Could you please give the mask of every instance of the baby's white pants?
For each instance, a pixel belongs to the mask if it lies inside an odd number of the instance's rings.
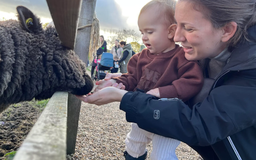
[[[145,154],[146,150],[146,146],[151,140],[152,142],[152,146],[153,148],[149,158],[152,160],[178,160],[177,155],[176,157],[175,151],[177,147],[180,143],[178,140],[161,136],[153,133],[151,133],[140,128],[138,126],[136,123],[132,123],[132,128],[130,132],[128,133],[125,141],[126,145],[126,151],[133,157],[137,158]]]

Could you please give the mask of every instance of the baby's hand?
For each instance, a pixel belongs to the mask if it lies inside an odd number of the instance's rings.
[[[107,73],[104,79],[105,80],[110,80],[111,78],[118,77],[119,77],[123,74],[121,73]]]
[[[98,92],[97,91],[102,89],[106,87],[112,86],[117,82],[115,80],[111,79],[109,80],[101,80],[96,82],[97,87],[94,89],[94,92]]]
[[[151,94],[152,95],[160,98],[160,96],[159,89],[157,88],[153,89],[152,89],[147,92],[147,94]]]
[[[125,90],[125,86],[121,83],[116,83],[111,86],[124,90]]]

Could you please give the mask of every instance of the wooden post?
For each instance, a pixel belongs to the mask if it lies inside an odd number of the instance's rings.
[[[88,59],[89,48],[90,44],[91,28],[91,24],[92,26],[94,11],[95,13],[96,0],[83,0],[82,3],[81,9],[78,21],[78,28],[75,46],[75,53],[86,63]]]
[[[71,49],[74,49],[75,39],[77,31],[77,27],[78,23],[77,22],[80,11],[81,5],[82,0],[46,0],[48,5],[51,16],[54,22],[55,27],[59,35],[59,37],[63,45]]]
[[[67,126],[67,141],[66,139],[67,147],[67,154],[71,154],[75,153],[76,140],[78,127],[79,119],[80,110],[81,106],[81,101],[73,95],[72,94],[68,94],[68,103]]]
[[[76,39],[75,48],[75,52],[79,57],[81,59],[87,64],[90,41],[91,31],[91,26],[93,19],[94,11],[95,13],[96,0],[83,0],[82,2],[80,14],[78,20],[78,29]],[[69,94],[68,106],[67,133],[67,154],[73,154],[75,151],[76,140],[78,127],[79,117],[81,102],[82,101],[78,100],[74,95]]]

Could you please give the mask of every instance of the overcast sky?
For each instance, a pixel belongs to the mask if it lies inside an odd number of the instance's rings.
[[[108,28],[129,29],[133,29],[138,30],[137,24],[137,20],[140,9],[150,0],[97,0],[96,5],[96,15],[100,22],[100,27],[103,28]],[[44,23],[48,21],[49,21],[50,15],[46,1],[47,0],[0,0],[0,19],[9,19],[9,17],[14,16],[16,13],[16,6],[21,5],[25,6],[35,13],[38,17],[40,17],[42,22]]]

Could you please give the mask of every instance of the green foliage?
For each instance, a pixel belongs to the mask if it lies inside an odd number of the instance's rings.
[[[87,71],[91,71],[91,66],[90,66],[86,68]]]
[[[5,159],[6,160],[13,160],[16,153],[16,151],[12,151],[12,152],[7,153],[4,155]]]
[[[45,108],[49,100],[50,99],[45,99],[47,100],[35,101],[36,103],[36,108],[37,106],[40,110],[41,111]]]
[[[37,105],[41,108],[45,108],[49,100],[50,99],[45,99],[47,100],[36,101],[36,105]]]
[[[15,103],[17,104],[13,104],[13,107],[17,108],[18,107],[22,106],[21,103]]]
[[[42,27],[45,29],[49,23],[45,23],[41,25],[43,26]]]
[[[39,110],[42,111],[46,106],[49,100],[50,99],[42,100],[39,101],[34,99],[29,102],[33,107],[41,109]]]
[[[13,109],[10,107],[8,108],[7,109],[4,114],[7,116],[8,119],[11,115]]]
[[[130,43],[132,47],[132,48],[135,53],[139,53],[140,51],[140,49],[141,45],[137,42],[132,42]]]
[[[108,33],[113,36],[109,37],[111,38],[105,39],[106,40],[108,45],[108,49],[110,49],[111,51],[111,49],[115,44],[115,40],[118,39],[120,40],[118,41],[127,41],[125,42],[129,41],[127,40],[136,42],[140,41],[141,37],[142,36],[135,31],[136,30],[130,29],[123,29],[119,30],[113,29],[103,29],[103,31]]]

